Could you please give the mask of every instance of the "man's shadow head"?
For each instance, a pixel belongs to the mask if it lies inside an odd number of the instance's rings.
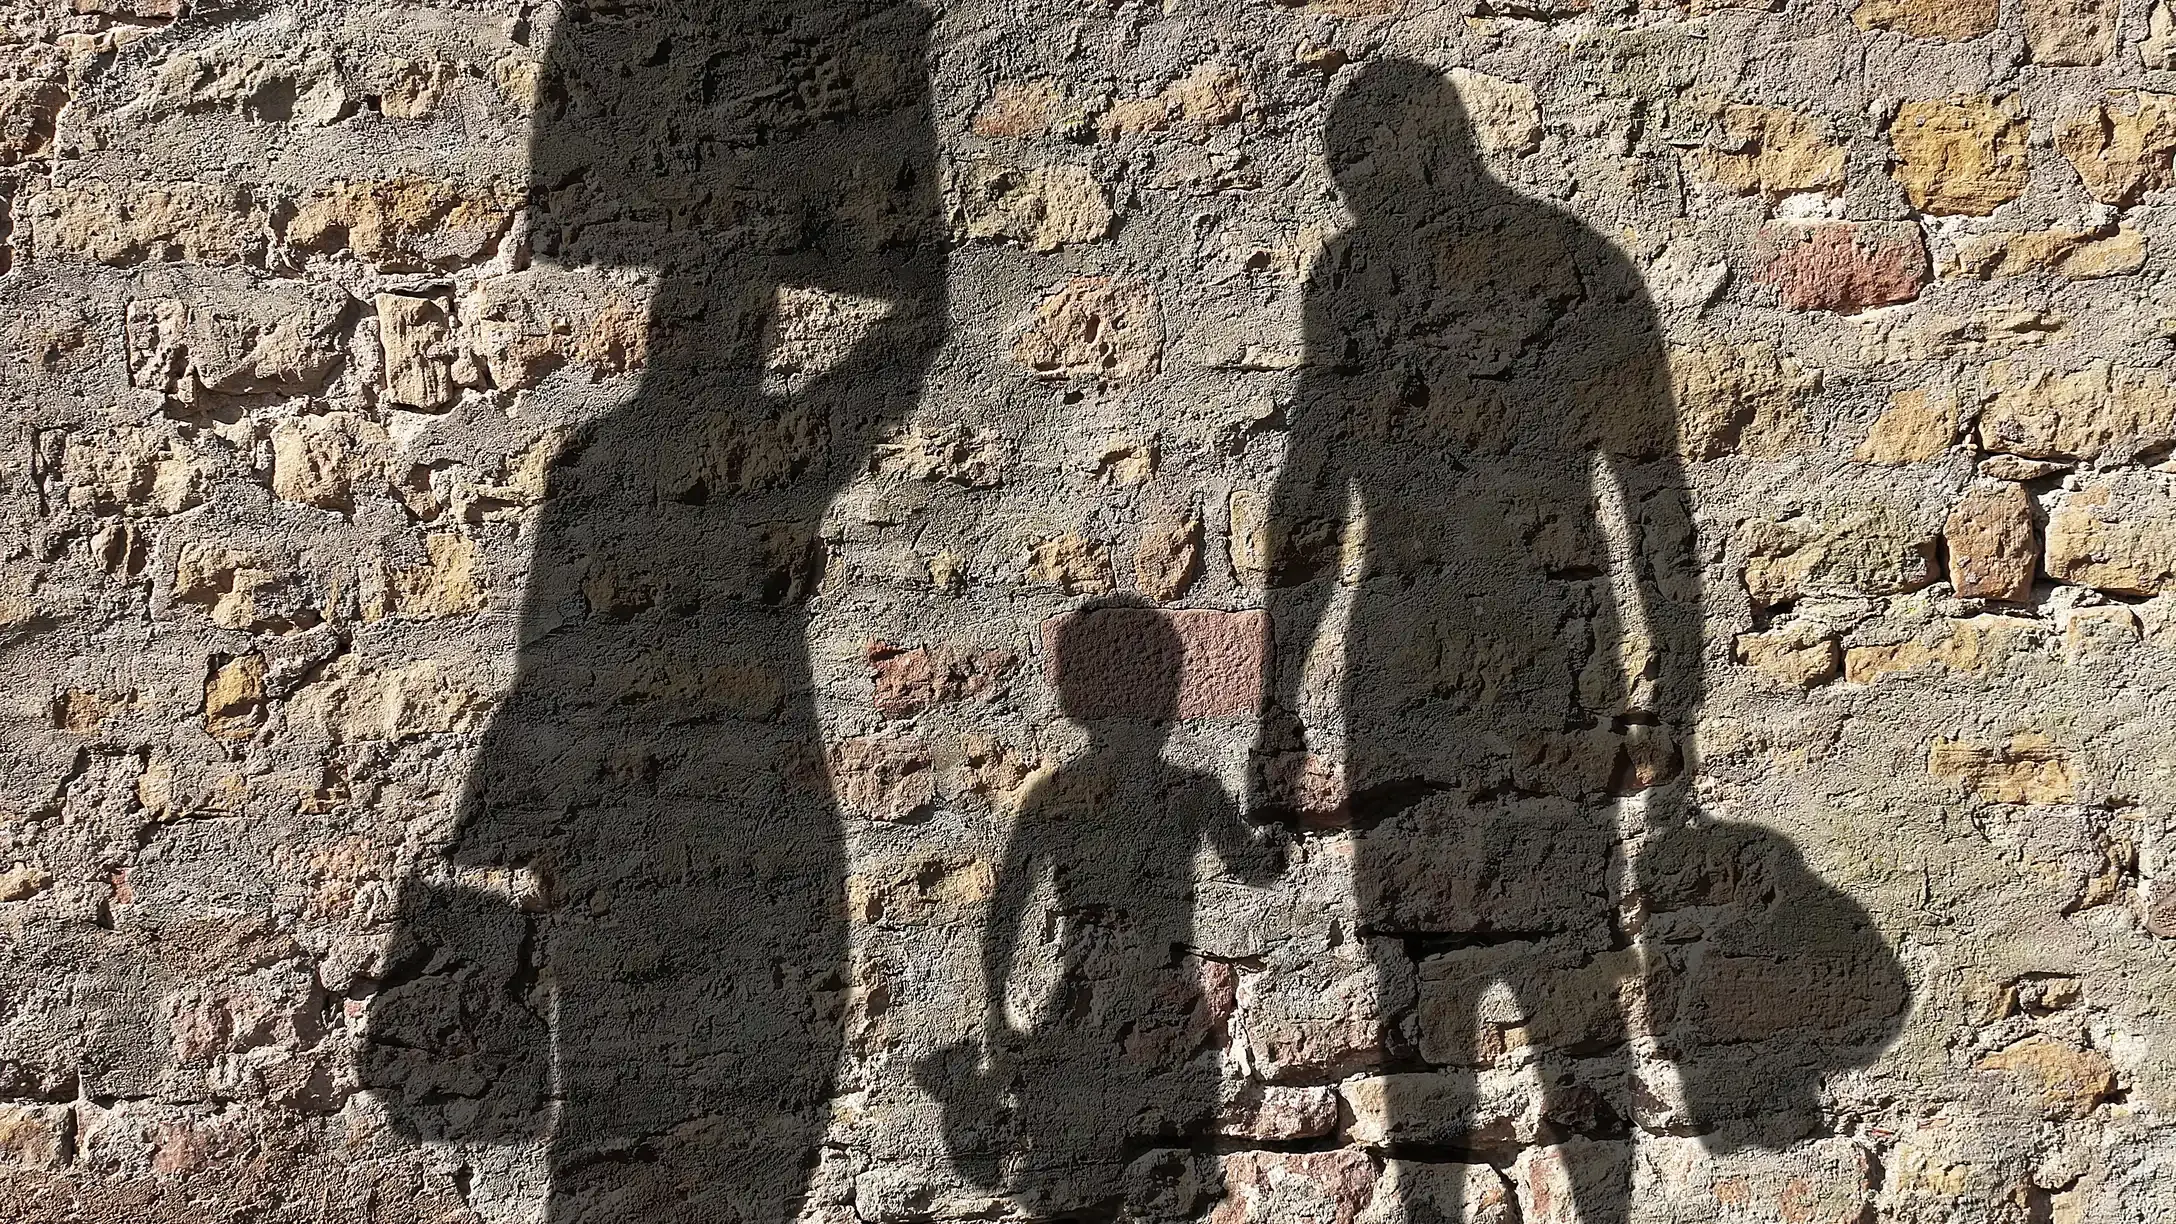
[[[1392,59],[1370,63],[1358,71],[1333,103],[1325,129],[1325,155],[1340,198],[1361,223],[1393,216],[1408,216],[1454,204],[1462,193],[1487,189],[1495,184],[1481,162],[1467,110],[1452,83],[1438,70],[1412,60]]]
[[[1133,597],[1101,598],[1057,620],[1048,640],[1052,676],[1064,714],[1100,739],[1152,737],[1159,740],[1167,736],[1178,711],[1185,651],[1181,638],[1166,615]]]

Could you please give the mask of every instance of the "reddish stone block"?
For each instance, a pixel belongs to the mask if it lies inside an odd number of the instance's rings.
[[[2151,880],[2146,893],[2147,908],[2145,925],[2150,934],[2160,938],[2176,938],[2176,879],[2163,879]]]
[[[1930,274],[1929,258],[1919,226],[1910,222],[1819,222],[1774,224],[1762,230],[1760,245],[1766,254],[1755,280],[1778,287],[1785,306],[1795,310],[1827,310],[1843,313],[1914,300]]]
[[[867,647],[866,658],[872,669],[874,685],[873,701],[878,712],[889,718],[908,718],[936,705],[993,695],[1001,690],[1006,677],[1017,662],[1017,656],[1005,651],[971,651],[949,646],[908,648],[875,640]]]
[[[1209,1217],[1209,1224],[1266,1224],[1270,1221],[1291,1221],[1306,1224],[1355,1224],[1373,1200],[1377,1175],[1368,1153],[1352,1149],[1315,1152],[1240,1151],[1222,1157],[1222,1173],[1227,1193]]]
[[[1338,1119],[1338,1098],[1328,1085],[1302,1086],[1269,1085],[1248,1081],[1236,1084],[1227,1083],[1216,1118],[1216,1132],[1220,1137],[1259,1141],[1286,1142],[1334,1134]]]
[[[2039,566],[2040,552],[2033,500],[2021,485],[2005,482],[1974,487],[1952,510],[1943,528],[1949,554],[1949,571],[1957,596],[2011,601],[2028,599]]]
[[[1170,611],[1131,606],[1094,608],[1047,618],[1042,627],[1048,680],[1065,693],[1077,716],[1088,718],[1207,718],[1248,714],[1257,709],[1270,654],[1268,618],[1259,610],[1233,612],[1199,609]],[[1165,664],[1139,657],[1144,650],[1158,649],[1175,635],[1179,652],[1176,709],[1164,708],[1172,704],[1155,670]],[[1062,633],[1068,644],[1062,653],[1057,642]]]

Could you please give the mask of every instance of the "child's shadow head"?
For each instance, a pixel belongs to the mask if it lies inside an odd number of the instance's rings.
[[[1064,713],[1100,740],[1149,738],[1159,741],[1167,737],[1179,709],[1185,647],[1168,618],[1135,598],[1115,597],[1098,600],[1057,621],[1049,637],[1052,676]]]

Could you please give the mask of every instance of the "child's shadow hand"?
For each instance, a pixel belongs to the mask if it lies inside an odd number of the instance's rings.
[[[983,1044],[971,1039],[944,1046],[916,1062],[914,1074],[917,1085],[941,1105],[943,1135],[954,1166],[968,1183],[989,1194],[1000,1191],[1003,1181],[997,1140],[1005,1090],[1010,1076],[1002,1065],[983,1066]]]
[[[1288,841],[1282,825],[1261,823],[1243,814],[1216,789],[1206,806],[1204,829],[1223,869],[1242,884],[1257,887],[1273,884],[1286,874]]]
[[[1221,849],[1223,863],[1229,873],[1242,884],[1254,887],[1263,887],[1276,883],[1285,875],[1288,867],[1285,842],[1273,829],[1255,828],[1245,838]]]

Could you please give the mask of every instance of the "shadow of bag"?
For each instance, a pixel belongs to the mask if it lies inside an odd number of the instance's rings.
[[[1646,914],[1641,936],[1648,949],[1650,1019],[1677,1066],[1690,1122],[1713,1149],[1782,1145],[1813,1134],[1821,1121],[1820,1093],[1827,1076],[1871,1064],[1898,1032],[1909,1010],[1910,995],[1903,968],[1861,905],[1817,877],[1787,838],[1742,822],[1677,827],[1650,838],[1635,864]]]
[[[404,894],[398,940],[387,956],[389,968],[370,1005],[360,1067],[362,1086],[378,1095],[404,1137],[439,1141],[507,1143],[544,1138],[553,1131],[546,1097],[552,1058],[551,1030],[529,996],[536,975],[527,963],[531,920],[504,896],[452,885],[417,883]]]

